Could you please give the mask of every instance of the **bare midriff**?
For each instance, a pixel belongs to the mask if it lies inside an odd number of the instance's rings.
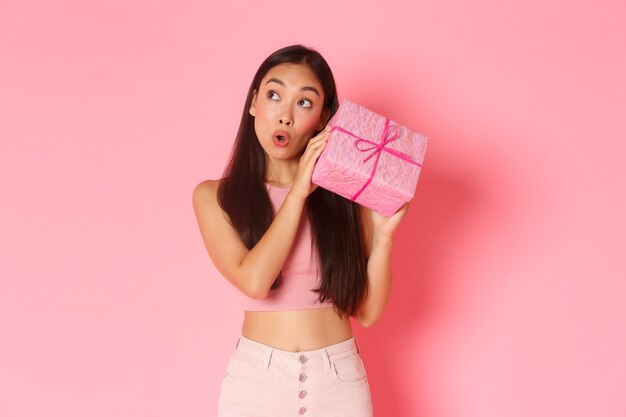
[[[352,329],[350,320],[345,314],[342,319],[331,307],[291,311],[246,311],[242,328],[242,335],[247,338],[273,347],[277,349],[293,352],[315,350],[347,340],[352,337]]]

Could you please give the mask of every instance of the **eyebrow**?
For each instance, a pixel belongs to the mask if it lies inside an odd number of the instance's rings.
[[[305,86],[301,88],[301,91],[311,91],[315,93],[319,97],[320,95],[318,91],[315,87],[311,86]],[[283,81],[276,78],[272,77],[265,83],[267,84],[271,82],[274,82],[284,87],[285,87],[285,83]]]

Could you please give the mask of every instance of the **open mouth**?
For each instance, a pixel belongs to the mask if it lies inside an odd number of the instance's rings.
[[[273,137],[273,141],[275,145],[281,147],[285,147],[288,145],[290,138],[287,132],[282,131],[278,131],[274,133]]]

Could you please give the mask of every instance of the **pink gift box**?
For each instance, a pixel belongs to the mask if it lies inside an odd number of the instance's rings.
[[[374,210],[386,216],[392,216],[404,203],[413,199],[427,145],[427,137],[348,100],[344,100],[328,124],[332,128],[327,140],[327,145],[317,161],[312,176],[312,183]]]

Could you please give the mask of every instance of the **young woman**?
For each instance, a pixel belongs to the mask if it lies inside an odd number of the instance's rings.
[[[352,315],[363,327],[369,327],[379,319],[387,302],[391,286],[390,254],[393,234],[408,208],[408,203],[391,217],[386,217],[313,184],[311,178],[315,162],[324,149],[329,129],[324,126],[337,109],[338,101],[333,75],[326,61],[317,51],[295,44],[274,52],[261,64],[250,86],[230,161],[221,179],[203,181],[194,188],[193,204],[204,243],[211,259],[221,274],[239,290],[245,315],[241,334],[226,369],[219,397],[218,417],[253,416],[279,417],[284,416],[360,417],[373,415],[369,384],[349,319]]]

